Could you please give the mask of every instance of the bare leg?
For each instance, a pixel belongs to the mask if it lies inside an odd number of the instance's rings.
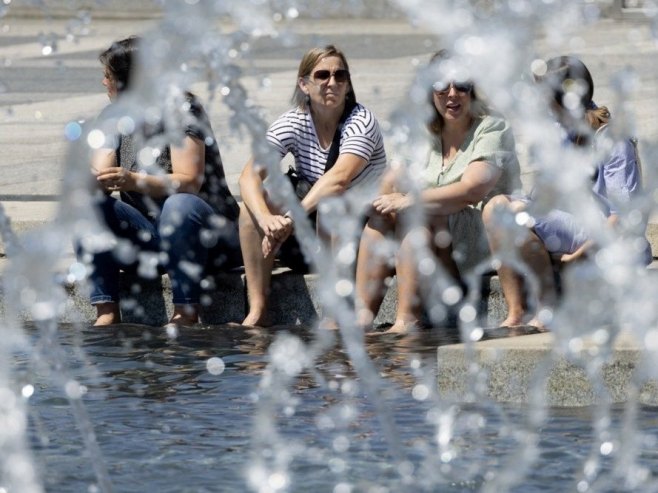
[[[552,269],[549,255],[540,239],[534,233],[530,232],[520,249],[521,260],[533,271],[539,282],[539,304],[554,304],[556,296]],[[501,325],[506,326],[517,326],[523,324],[528,315],[524,293],[524,279],[509,264],[501,263],[497,270],[502,289],[508,308],[508,315]],[[500,230],[495,220],[495,209],[506,208],[512,211],[518,210],[522,205],[518,202],[511,201],[509,197],[501,195],[493,198],[485,207],[483,211],[483,219],[493,257],[500,258],[503,249],[515,247],[510,242],[514,238],[505,238],[505,232]]]
[[[356,271],[356,301],[357,325],[364,327],[370,327],[379,310],[385,294],[385,279],[393,274],[393,269],[388,263],[388,258],[377,251],[377,245],[383,245],[386,240],[387,235],[393,231],[393,222],[381,216],[373,216],[368,222],[363,232],[360,242]]]
[[[530,232],[529,239],[524,245],[521,250],[521,254],[524,261],[532,270],[536,276],[539,283],[538,303],[536,309],[536,315],[527,324],[543,329],[544,325],[539,316],[542,309],[546,308],[551,309],[557,304],[557,294],[554,275],[550,257],[543,243],[534,232]]]
[[[500,263],[497,269],[499,279],[508,310],[508,314],[505,320],[500,324],[503,326],[512,326],[521,325],[526,315],[523,280],[519,274],[506,263]],[[504,246],[510,246],[505,244],[505,239],[500,234],[505,235],[505,232],[501,232],[498,225],[495,220],[495,216],[502,210],[512,208],[512,202],[508,196],[499,195],[495,197],[487,204],[483,210],[483,220],[492,254],[493,257],[499,259]]]
[[[106,326],[119,323],[121,322],[121,316],[119,307],[118,303],[113,302],[109,302],[95,305],[97,313],[97,318],[93,326]]]
[[[421,306],[419,296],[419,275],[417,265],[419,260],[417,254],[419,249],[423,249],[423,242],[426,246],[429,234],[425,228],[417,228],[404,234],[400,240],[400,249],[396,258],[396,265],[398,296],[398,306],[395,323],[387,332],[407,333],[417,328],[419,323]]]
[[[524,287],[522,278],[512,268],[502,265],[497,271],[503,293],[508,309],[508,313],[506,319],[501,322],[501,326],[515,326],[522,325],[526,316],[525,305],[525,300],[523,295]]]
[[[433,235],[428,240],[428,245],[432,252],[440,263],[442,267],[451,277],[457,284],[462,284],[461,274],[453,257],[453,253],[451,236],[449,231],[448,216],[440,215],[428,216],[429,234]]]
[[[271,325],[268,315],[268,298],[271,278],[275,255],[272,254],[265,258],[262,253],[262,240],[264,236],[252,214],[245,207],[241,205],[239,220],[239,227],[240,241],[244,263],[247,285],[247,292],[249,304],[249,312],[241,325],[265,327]]]

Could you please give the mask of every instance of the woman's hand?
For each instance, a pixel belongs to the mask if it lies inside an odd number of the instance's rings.
[[[572,263],[579,260],[583,259],[587,257],[588,252],[595,243],[591,240],[587,240],[584,244],[580,246],[577,250],[572,253],[568,254],[563,254],[560,258],[561,263]]]
[[[372,204],[375,211],[380,214],[384,215],[401,212],[408,208],[412,205],[412,199],[406,194],[397,192],[393,193],[387,194],[378,197]]]
[[[574,262],[585,257],[585,252],[583,252],[579,250],[576,251],[570,254],[563,254],[560,258],[560,262],[565,264]]]
[[[136,181],[133,173],[121,167],[109,167],[98,171],[97,176],[97,180],[103,190],[110,192],[117,191],[131,191],[136,189]]]
[[[268,215],[259,219],[259,225],[264,233],[262,244],[262,252],[264,257],[276,254],[278,250],[290,235],[293,231],[293,222],[290,217],[281,215]]]

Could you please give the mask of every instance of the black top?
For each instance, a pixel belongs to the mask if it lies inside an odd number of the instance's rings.
[[[118,165],[131,171],[143,170],[151,174],[154,166],[168,174],[172,173],[170,144],[182,140],[183,135],[205,141],[205,174],[204,181],[198,195],[208,203],[218,215],[232,221],[238,220],[239,208],[227,185],[219,148],[206,112],[194,95],[187,93],[180,108],[174,108],[155,123],[145,122],[132,133],[119,135],[117,154]],[[166,197],[150,197],[138,192],[120,192],[121,200],[133,206],[147,217],[153,220],[158,216]],[[147,157],[158,155],[151,165],[146,164],[139,165],[136,158],[143,151]],[[110,112],[111,104],[101,115]]]

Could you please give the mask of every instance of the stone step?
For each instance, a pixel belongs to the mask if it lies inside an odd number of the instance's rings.
[[[317,274],[298,274],[284,268],[275,270],[272,278],[270,308],[273,323],[280,326],[299,325],[312,326],[325,312],[320,293],[320,282]],[[171,300],[171,284],[167,275],[152,281],[137,281],[133,276],[123,275],[121,282],[121,302],[122,318],[123,322],[160,326],[165,324],[173,312]],[[202,313],[202,323],[210,325],[216,325],[241,321],[246,315],[248,307],[246,292],[246,281],[242,268],[214,277],[215,288],[204,293]],[[69,284],[62,282],[62,288],[66,290],[67,302],[61,315],[61,322],[89,321],[94,319],[95,311],[88,301],[87,287],[82,284]],[[486,325],[493,325],[503,318],[506,310],[497,276],[487,276],[482,281],[481,294],[482,300],[478,305],[482,317],[486,316]],[[396,292],[397,285],[394,279],[385,297],[378,315],[374,322],[376,326],[394,323],[397,306]],[[454,312],[444,320],[447,325],[454,325]],[[33,320],[35,316],[27,313],[22,316],[26,320]]]
[[[595,385],[585,369],[599,353],[600,345],[591,339],[583,338],[581,348],[567,357],[554,351],[555,337],[552,333],[544,333],[480,341],[467,350],[465,343],[442,346],[437,349],[438,366],[437,371],[438,390],[442,398],[463,401],[472,401],[474,385],[485,389],[486,397],[495,401],[519,404],[536,403],[537,397],[545,399],[546,405],[552,407],[571,407],[590,406],[609,399],[613,404],[627,401],[629,395],[635,395],[637,384],[637,399],[641,404],[653,406],[658,405],[658,382],[645,372],[638,372],[647,348],[629,333],[622,331],[615,339],[610,357],[597,373],[601,378],[602,386]],[[478,375],[478,382],[470,381],[474,375]]]

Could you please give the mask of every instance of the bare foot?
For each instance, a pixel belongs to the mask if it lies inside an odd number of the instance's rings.
[[[118,304],[112,302],[108,303],[96,304],[97,318],[93,326],[107,326],[115,324],[121,323],[121,316]]]
[[[396,320],[394,324],[384,333],[407,334],[411,333],[416,332],[421,329],[421,323],[417,320]]]
[[[548,328],[537,317],[534,317],[534,318],[527,322],[526,326],[527,325],[534,327],[541,332],[547,332]]]
[[[322,330],[336,331],[340,329],[337,323],[334,319],[325,317],[320,320],[318,324],[318,328]]]
[[[241,325],[245,326],[258,327],[270,327],[272,324],[271,318],[267,314],[258,312],[250,312],[242,322]]]
[[[199,323],[199,310],[198,305],[174,305],[174,311],[171,318],[168,323],[168,324],[180,326],[190,326]]]
[[[525,325],[527,325],[524,321],[522,316],[518,317],[511,317],[509,316],[498,325],[501,327],[515,327]]]
[[[373,328],[374,317],[371,311],[367,309],[363,308],[358,310],[357,309],[356,318],[356,325],[361,328],[366,332],[371,331]]]

